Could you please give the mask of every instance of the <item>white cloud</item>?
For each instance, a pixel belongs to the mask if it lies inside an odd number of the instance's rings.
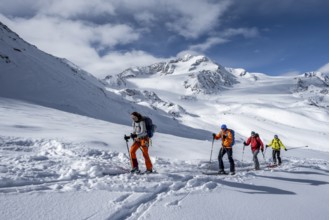
[[[318,69],[318,71],[324,73],[328,74],[329,72],[329,63],[328,63],[324,65]]]
[[[100,25],[96,27],[87,27],[92,31],[93,37],[93,41],[94,39],[97,43],[101,43],[103,46],[107,46],[109,47],[114,46],[120,44],[126,44],[138,40],[139,36],[139,34],[135,32],[132,28],[126,25],[121,24],[119,25],[115,25],[107,24],[105,25]]]
[[[49,15],[57,17],[74,18],[78,16],[99,16],[104,15],[115,14],[115,9],[110,1],[102,0],[92,0],[94,1],[86,0],[13,0],[3,3],[1,2],[6,0],[0,0],[0,11],[4,14],[10,14],[11,16],[15,16],[34,15],[30,17],[38,15]]]
[[[135,17],[136,21],[142,24],[144,24],[148,26],[153,26],[153,25],[157,19],[156,18],[154,14],[147,11],[142,11],[144,12],[139,12],[135,14],[134,15],[134,19]]]
[[[224,31],[223,36],[228,37],[230,37],[238,35],[242,35],[246,38],[250,38],[257,37],[259,34],[259,32],[257,28],[253,27],[254,28],[237,28],[235,29],[231,28]]]
[[[196,0],[110,0],[78,0],[12,0],[7,4],[0,3],[0,10],[6,17],[0,15],[0,17],[5,19],[4,23],[28,42],[35,45],[42,50],[53,55],[67,59],[95,75],[100,76],[106,73],[117,73],[132,65],[146,65],[162,60],[140,50],[129,49],[125,48],[125,53],[115,51],[116,46],[130,44],[143,39],[143,34],[152,34],[153,27],[165,28],[164,32],[173,34],[167,38],[177,35],[190,39],[196,39],[201,36],[206,36],[220,25],[220,18],[230,5],[231,0],[223,0],[219,2],[211,0],[200,1]],[[212,37],[203,43],[191,46],[190,50],[204,51],[215,44],[224,43],[224,39]]]
[[[77,21],[64,20],[59,18],[52,18],[43,16],[35,17],[29,20],[25,19],[18,19],[10,20],[0,14],[0,18],[9,28],[18,33],[23,39],[32,44],[36,45],[39,49],[56,56],[68,59],[82,68],[97,76],[99,76],[112,71],[114,66],[115,71],[119,71],[119,66],[121,65],[122,70],[130,66],[125,66],[126,61],[119,62],[117,58],[116,60],[115,64],[109,62],[108,56],[100,57],[96,50],[105,47],[134,42],[140,36],[135,31],[128,26],[124,25],[100,25],[96,27]],[[135,59],[139,61],[144,58],[146,60],[152,60],[148,54],[140,52],[138,53],[134,52],[136,57],[130,56],[130,59]],[[95,42],[100,45],[97,47],[90,45]],[[118,59],[119,53],[114,53]],[[126,54],[120,58],[124,58],[128,56]],[[109,69],[103,69],[106,65]],[[158,60],[154,58],[153,60]],[[134,63],[134,61],[129,62]]]
[[[259,32],[257,28],[240,28],[234,29],[230,28],[218,34],[219,37],[210,37],[203,43],[193,45],[189,47],[189,50],[203,52],[212,47],[219,44],[223,44],[229,42],[231,38],[235,36],[240,35],[244,36],[246,38],[251,38],[259,36]]]
[[[91,70],[95,73],[99,73],[96,75],[100,78],[104,78],[107,75],[111,75],[119,73],[128,68],[135,66],[145,66],[160,62],[166,61],[168,59],[154,57],[154,56],[143,51],[131,51],[126,53],[114,52],[110,53],[103,57],[99,58],[94,62],[90,62],[85,68],[87,70]]]
[[[200,55],[200,53],[192,50],[185,50],[180,52],[175,56],[178,58],[182,58],[186,55]]]
[[[79,1],[73,0],[48,0],[49,4],[45,7],[43,7],[41,11],[40,9],[40,13],[47,15],[60,16],[67,18],[73,18],[81,16],[92,16],[111,15],[115,14],[115,9],[113,5],[112,5],[110,1],[98,0],[77,0]]]
[[[203,1],[195,0],[182,0],[178,1],[174,0],[95,0],[40,0],[11,0],[9,4],[1,4],[0,11],[6,11],[5,15],[15,16],[30,12],[33,16],[42,15],[72,19],[83,19],[85,20],[92,19],[96,20],[101,17],[106,20],[106,16],[108,16],[107,22],[132,23],[136,22],[144,25],[151,26],[159,25],[169,30],[186,38],[193,39],[206,34],[220,24],[220,18],[228,9],[231,4],[232,0],[225,0],[217,1],[207,0]],[[111,16],[116,16],[113,22]]]
[[[230,1],[225,1],[217,2],[216,4],[203,1],[201,5],[200,1],[192,0],[194,1],[178,1],[172,4],[176,6],[172,8],[173,12],[167,12],[169,13],[173,13],[174,19],[166,22],[166,26],[169,30],[173,31],[186,38],[194,39],[202,35],[207,34],[215,28],[215,27],[220,25],[220,18],[230,5]]]
[[[211,37],[206,40],[206,42],[199,44],[193,45],[189,47],[189,50],[196,51],[204,52],[205,51],[213,46],[220,44],[226,43],[230,41],[227,39],[222,38],[218,37]]]

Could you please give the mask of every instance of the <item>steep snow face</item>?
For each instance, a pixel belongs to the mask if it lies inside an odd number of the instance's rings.
[[[133,102],[125,100],[121,96],[106,90],[101,82],[91,75],[67,60],[54,57],[39,50],[26,42],[4,25],[0,23],[0,96],[10,98],[23,100],[69,112],[96,118],[122,124],[131,124],[131,120],[129,116],[132,111],[138,111],[142,113],[150,113],[153,109],[146,106],[137,105]],[[164,117],[165,113],[153,111],[153,116],[155,119]],[[165,131],[171,131],[168,127]]]
[[[184,57],[169,61],[165,63],[159,63],[144,67],[138,67],[130,68],[119,74],[114,76],[107,76],[104,80],[107,85],[113,88],[120,88],[130,86],[136,82],[135,78],[156,77],[160,77],[162,84],[174,83],[186,94],[215,94],[232,86],[238,82],[235,76],[229,72],[223,67],[213,62],[208,58],[204,56],[197,56],[187,55]]]
[[[106,91],[103,86],[97,79],[66,60],[54,57],[39,50],[26,42],[4,25],[0,23],[0,72],[0,96],[24,100],[70,112],[85,115],[96,118],[108,120],[120,123],[129,123],[127,117],[122,114],[113,116],[113,112],[122,112],[121,106],[125,104],[121,98],[116,95]]]

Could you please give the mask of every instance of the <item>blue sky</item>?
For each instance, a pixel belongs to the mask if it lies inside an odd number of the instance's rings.
[[[0,21],[4,23],[26,40],[41,49],[53,55],[66,58],[95,75],[101,78],[108,74],[114,74],[132,66],[143,66],[177,57],[185,53],[204,54],[217,63],[228,67],[243,68],[250,72],[262,72],[270,75],[297,74],[309,71],[316,71],[329,72],[329,12],[329,0],[287,0],[283,1],[267,0],[153,0],[13,0],[0,0]]]

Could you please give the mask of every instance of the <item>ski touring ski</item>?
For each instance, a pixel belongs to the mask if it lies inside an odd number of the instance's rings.
[[[226,173],[220,173],[217,171],[202,171],[202,174],[207,175],[212,175],[225,176],[232,175],[232,174],[228,173],[224,172]],[[236,174],[233,174],[233,176],[234,175]]]
[[[121,172],[113,173],[101,173],[105,176],[115,176],[127,174],[136,175],[146,175],[159,174],[155,171],[154,171],[150,173],[146,172],[132,173],[129,171],[125,172]]]
[[[269,165],[265,166],[268,168],[275,168],[279,166],[275,164],[271,164]]]

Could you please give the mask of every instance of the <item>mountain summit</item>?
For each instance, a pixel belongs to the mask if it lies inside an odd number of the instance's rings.
[[[175,83],[178,84],[185,89],[187,94],[214,94],[226,89],[237,83],[238,83],[236,76],[229,72],[222,66],[215,63],[205,56],[193,56],[188,54],[183,57],[164,62],[158,63],[148,66],[130,68],[114,76],[107,76],[104,80],[109,86],[119,88],[127,85],[127,79],[132,78],[138,78],[151,76],[152,77],[160,77],[164,80],[169,79],[175,79]]]

